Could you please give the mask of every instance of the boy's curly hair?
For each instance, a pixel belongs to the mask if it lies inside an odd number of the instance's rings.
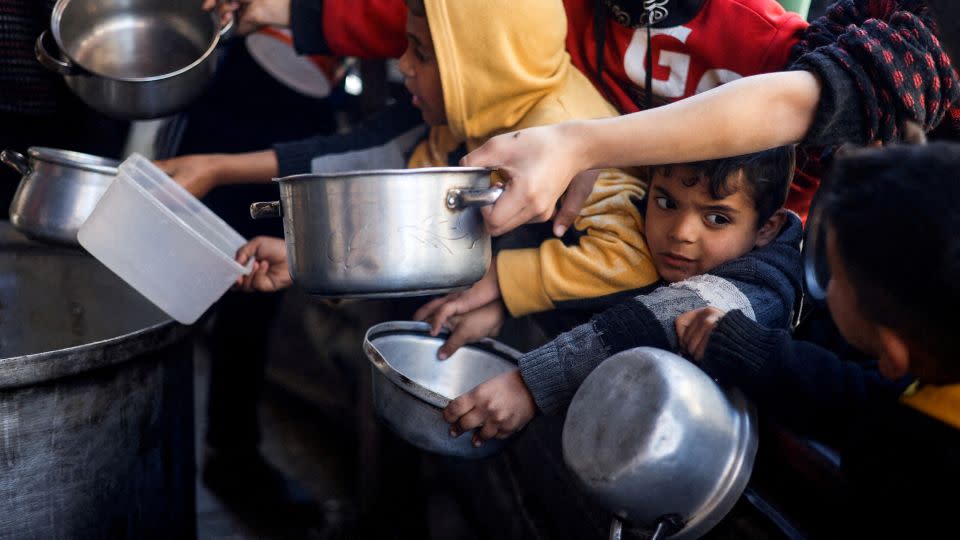
[[[683,183],[689,187],[706,179],[709,193],[715,199],[722,199],[732,194],[742,186],[747,190],[747,194],[753,202],[758,213],[757,227],[761,226],[779,209],[784,205],[794,173],[796,159],[794,145],[789,145],[749,154],[727,158],[702,161],[682,164],[693,169],[698,174],[692,179]],[[675,164],[655,167],[649,172],[658,171],[669,177]]]

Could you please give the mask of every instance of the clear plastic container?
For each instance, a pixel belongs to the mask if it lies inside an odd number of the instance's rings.
[[[87,251],[158,307],[180,323],[191,324],[231,287],[239,276],[249,273],[252,262],[245,268],[234,260],[235,252],[247,241],[150,161],[138,154],[133,154],[119,166],[118,174],[78,233],[78,241]]]

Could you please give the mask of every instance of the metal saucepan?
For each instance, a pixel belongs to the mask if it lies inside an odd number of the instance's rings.
[[[379,170],[297,175],[279,178],[280,201],[250,205],[253,219],[282,216],[291,277],[310,294],[338,297],[378,297],[413,296],[439,293],[470,285],[480,279],[488,269],[491,259],[491,241],[483,226],[480,207],[495,202],[503,188],[490,187],[491,170],[482,168],[450,167],[396,170]]]
[[[503,373],[517,369],[516,362],[520,355],[516,350],[489,339],[460,348],[447,360],[439,360],[436,355],[448,335],[430,336],[430,325],[419,322],[387,322],[370,327],[364,339],[364,350],[371,363],[375,409],[379,417],[400,437],[421,449],[440,454],[464,458],[479,458],[491,455],[502,448],[508,439],[490,439],[478,448],[472,445],[472,433],[465,433],[456,438],[450,437],[448,424],[443,420],[442,409],[452,400],[483,382]]]
[[[739,391],[724,391],[706,374],[688,361],[670,352],[646,347],[625,351],[609,358],[587,377],[572,401],[564,424],[562,440],[564,459],[587,493],[618,517],[661,538],[696,538],[704,534],[726,515],[744,490],[751,473],[758,443],[755,413]],[[611,538],[620,538],[621,524],[618,518],[611,527]]]
[[[22,178],[10,206],[10,221],[18,230],[35,239],[78,246],[77,233],[117,174],[118,161],[70,151],[39,147],[31,147],[28,151],[29,158],[13,150],[4,150],[0,155],[0,160],[20,172]]]
[[[220,29],[217,15],[203,11],[199,0],[57,0],[52,13],[50,32],[61,54],[48,50],[51,45],[47,31],[38,36],[35,50],[37,58],[44,66],[64,76],[66,83],[81,100],[102,113],[123,119],[149,119],[172,114],[191,102],[203,92],[215,69],[215,50],[222,35],[228,31],[230,25]]]

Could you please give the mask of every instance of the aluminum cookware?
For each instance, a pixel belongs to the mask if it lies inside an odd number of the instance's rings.
[[[562,444],[565,461],[587,492],[598,502],[617,516],[660,537],[696,538],[704,534],[724,517],[742,493],[750,476],[757,447],[756,418],[752,408],[738,391],[721,389],[710,377],[690,362],[672,353],[652,348],[637,348],[620,353],[608,359],[588,376],[571,402],[563,429]],[[619,537],[621,523],[616,519],[611,529],[611,537]]]
[[[277,179],[281,201],[252,204],[250,213],[255,219],[282,216],[290,271],[293,280],[309,293],[323,296],[362,297],[416,296],[444,292],[471,285],[485,275],[491,260],[491,240],[483,227],[480,206],[494,203],[503,189],[490,186],[491,171],[483,168],[448,167],[398,170],[378,170],[296,175]]]
[[[11,222],[20,231],[35,239],[78,246],[77,232],[117,174],[118,161],[81,153],[42,147],[30,147],[28,151],[29,158],[13,150],[4,150],[0,155],[0,160],[20,173],[22,178],[11,204],[9,212]]]
[[[44,66],[64,76],[66,83],[81,100],[102,113],[122,119],[147,119],[170,115],[193,101],[203,92],[215,69],[215,50],[222,35],[228,31],[229,25],[221,29],[216,14],[203,11],[199,0],[58,0],[52,12],[50,32],[59,52],[53,51],[47,31],[38,36],[35,49],[37,58]]]
[[[379,417],[404,440],[426,451],[463,458],[479,458],[491,455],[502,448],[508,439],[491,439],[478,448],[472,445],[472,433],[465,433],[456,438],[449,436],[449,426],[442,417],[442,409],[452,400],[493,377],[517,369],[516,362],[520,355],[517,351],[490,339],[462,347],[446,360],[438,360],[437,353],[447,336],[442,334],[435,337],[429,335],[430,325],[419,322],[387,322],[370,327],[364,339],[364,350],[371,363],[375,409]]]

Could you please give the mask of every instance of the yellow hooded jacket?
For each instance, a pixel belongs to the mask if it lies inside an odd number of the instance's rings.
[[[433,128],[428,138],[416,148],[409,162],[410,167],[447,166],[447,155],[464,142],[471,151],[492,136],[522,128],[559,123],[570,120],[614,116],[618,112],[602,98],[589,81],[572,65],[565,47],[567,23],[562,3],[556,0],[424,0],[441,79],[449,124]],[[602,171],[594,189],[573,226],[582,233],[576,245],[566,245],[558,239],[548,239],[536,248],[499,251],[496,262],[500,289],[507,308],[514,317],[555,308],[558,302],[594,298],[646,286],[658,280],[643,233],[643,221],[636,204],[644,194],[644,185],[637,179],[615,168]]]

